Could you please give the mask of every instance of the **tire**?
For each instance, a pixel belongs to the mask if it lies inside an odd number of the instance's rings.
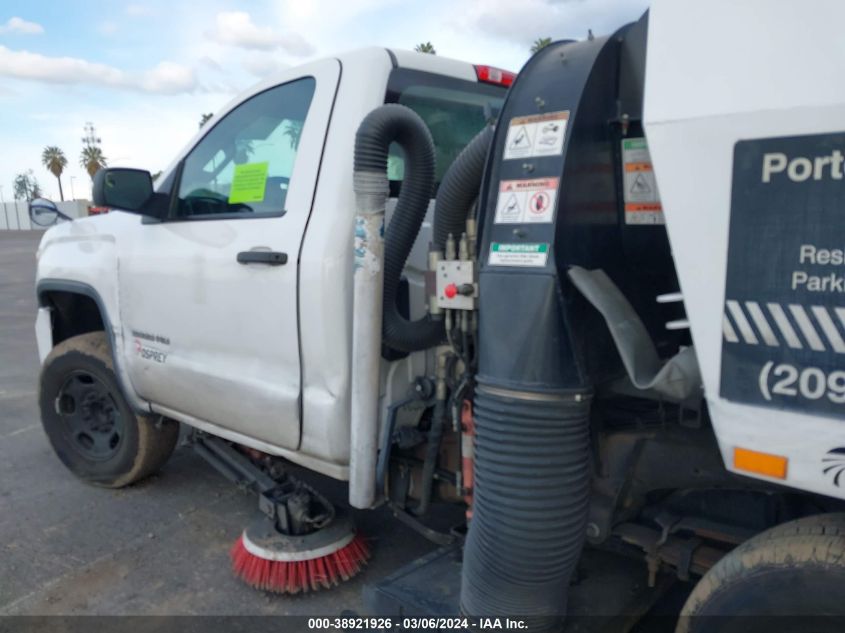
[[[137,482],[160,468],[172,454],[178,438],[179,426],[177,422],[154,416],[135,413],[125,399],[115,376],[110,349],[105,333],[98,331],[69,338],[52,349],[42,365],[39,389],[39,402],[43,427],[54,451],[65,466],[75,475],[87,483],[110,488],[119,488]]]
[[[832,513],[802,518],[774,527],[748,540],[723,558],[709,570],[696,586],[682,609],[676,633],[741,633],[772,632],[841,631],[845,612],[845,513]]]

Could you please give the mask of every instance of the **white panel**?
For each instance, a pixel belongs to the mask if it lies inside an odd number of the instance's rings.
[[[645,128],[667,220],[667,226],[712,418],[726,464],[730,469],[735,445],[789,457],[788,485],[845,498],[845,490],[836,487],[822,474],[821,460],[828,449],[845,444],[842,420],[737,404],[719,398],[719,391],[733,152],[737,140],[843,131],[845,127],[845,81],[841,81],[845,60],[845,41],[840,32],[845,19],[845,3],[828,0],[799,1],[761,0],[694,2],[690,0],[655,0],[650,13],[645,99]],[[764,312],[769,324],[794,348],[801,333],[786,330],[769,304]]]
[[[845,40],[842,36],[842,25],[845,21],[845,4],[839,0],[716,0],[705,2],[694,0],[655,0],[650,10],[647,73],[648,90],[646,115],[649,123],[776,109],[838,105],[845,102],[845,84],[842,80]]]

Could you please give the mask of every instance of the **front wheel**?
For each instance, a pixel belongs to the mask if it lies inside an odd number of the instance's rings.
[[[777,526],[750,539],[728,554],[709,570],[696,586],[682,610],[676,633],[769,633],[841,632],[845,610],[845,513],[833,513],[807,517]]]
[[[109,345],[104,332],[98,331],[69,338],[56,346],[46,358],[41,370],[39,400],[43,427],[57,456],[74,475],[91,484],[113,488],[126,486],[155,472],[170,457],[178,438],[179,427],[177,422],[134,412],[124,398],[115,377]]]

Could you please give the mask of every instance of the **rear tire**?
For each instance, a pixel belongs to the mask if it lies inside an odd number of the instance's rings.
[[[61,461],[74,475],[91,484],[112,488],[119,488],[140,480],[154,472],[164,464],[170,456],[178,440],[179,426],[177,422],[154,416],[135,413],[124,398],[115,375],[108,341],[104,332],[99,331],[72,337],[58,344],[47,356],[41,369],[39,399],[43,427],[54,450]]]
[[[845,585],[845,513],[831,513],[803,518],[774,527],[748,540],[723,558],[699,581],[682,610],[676,633],[752,633],[773,631],[773,616],[799,616],[777,620],[776,631],[841,631],[845,607],[842,589]],[[838,618],[818,618],[810,620],[814,616],[838,616]]]

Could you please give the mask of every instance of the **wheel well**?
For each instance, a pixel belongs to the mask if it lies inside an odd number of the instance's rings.
[[[104,322],[96,301],[90,297],[79,293],[63,291],[48,291],[40,294],[40,305],[53,308],[52,327],[54,345],[74,336],[100,330],[105,330]]]

